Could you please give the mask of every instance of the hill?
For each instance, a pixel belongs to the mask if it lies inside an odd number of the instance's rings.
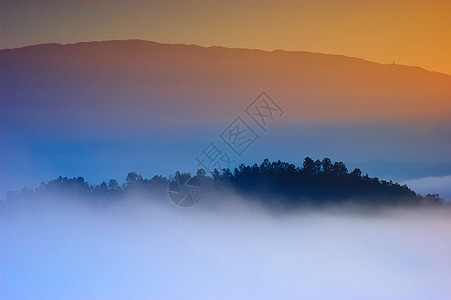
[[[95,203],[99,201],[125,199],[129,196],[137,195],[160,201],[168,196],[180,206],[190,206],[199,201],[207,191],[207,198],[203,201],[229,201],[237,196],[242,199],[259,203],[271,208],[296,208],[309,206],[316,207],[322,207],[328,205],[338,206],[351,204],[369,208],[388,206],[404,206],[435,205],[442,202],[438,195],[428,195],[424,197],[417,194],[406,186],[390,181],[382,180],[363,175],[360,169],[355,169],[350,173],[342,162],[333,162],[328,158],[315,161],[307,157],[301,167],[281,161],[271,162],[266,159],[259,165],[248,166],[243,164],[233,170],[216,170],[208,176],[205,170],[199,169],[196,175],[192,176],[188,173],[177,173],[169,178],[159,175],[147,179],[134,172],[130,172],[121,185],[114,179],[94,185],[89,184],[82,177],[74,178],[65,178],[61,177],[43,184],[35,189],[24,188],[21,192],[9,192],[8,197],[9,202],[19,199],[37,199],[62,195],[66,198],[76,197],[88,202]],[[194,197],[192,188],[202,192]]]
[[[0,50],[0,69],[3,122],[42,125],[46,127],[59,126],[68,130],[94,128],[117,128],[118,122],[123,126],[180,125],[182,118],[184,124],[214,124],[221,120],[226,121],[263,90],[269,91],[286,111],[285,121],[289,123],[396,123],[411,124],[417,122],[440,124],[447,123],[451,114],[451,76],[408,66],[379,64],[356,58],[334,55],[304,52],[274,51],[270,52],[258,50],[171,44],[166,44],[137,40],[121,41],[91,42],[64,45],[54,44],[38,45],[15,49]],[[35,109],[31,115],[30,108]]]

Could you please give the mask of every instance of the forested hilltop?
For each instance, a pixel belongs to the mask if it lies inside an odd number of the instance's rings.
[[[98,184],[90,184],[82,177],[73,178],[61,177],[46,183],[41,183],[39,187],[32,189],[25,187],[19,192],[8,192],[7,200],[26,198],[39,198],[59,194],[74,196],[88,200],[103,199],[120,199],[136,193],[149,196],[149,200],[158,196],[167,196],[169,186],[177,181],[182,183],[192,177],[201,182],[202,189],[208,190],[211,194],[227,192],[232,192],[245,199],[251,199],[269,205],[280,205],[290,207],[305,205],[318,206],[332,204],[352,203],[362,205],[405,205],[438,204],[443,203],[438,194],[422,196],[416,193],[407,186],[362,174],[361,170],[357,168],[350,173],[343,162],[333,162],[328,158],[315,161],[307,157],[301,166],[279,161],[271,163],[267,158],[259,165],[255,164],[250,166],[242,164],[233,170],[225,169],[221,171],[215,169],[209,176],[204,169],[199,169],[196,175],[178,172],[169,178],[159,175],[146,179],[134,172],[130,172],[122,185],[114,179]]]

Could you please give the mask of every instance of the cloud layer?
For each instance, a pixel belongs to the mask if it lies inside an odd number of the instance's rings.
[[[393,210],[369,215],[330,211],[316,212],[299,212],[281,215],[225,200],[230,204],[221,208],[209,207],[207,198],[191,209],[179,209],[170,205],[168,199],[155,199],[151,202],[137,198],[98,208],[62,199],[54,199],[50,201],[9,204],[4,206],[2,212],[1,290],[3,299],[147,299],[151,298],[168,299],[256,299],[446,299],[451,292],[449,273],[451,269],[451,220],[449,211],[417,210]]]

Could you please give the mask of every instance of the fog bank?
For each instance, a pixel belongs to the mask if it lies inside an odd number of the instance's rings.
[[[451,175],[448,176],[436,177],[431,176],[422,178],[414,179],[403,182],[403,184],[406,184],[417,192],[424,195],[430,193],[438,193],[442,198],[451,202]]]
[[[170,204],[168,199],[145,200],[137,198],[97,207],[62,198],[38,202],[29,201],[1,206],[1,299],[289,299],[448,299],[451,292],[451,212],[444,209],[393,209],[374,214],[358,214],[341,211],[301,211],[288,214],[273,213],[255,206],[236,204],[213,208],[208,206],[208,199],[202,199],[199,204],[188,209],[180,209]]]

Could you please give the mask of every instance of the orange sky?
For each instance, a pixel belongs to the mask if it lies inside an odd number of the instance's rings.
[[[120,39],[142,39],[163,42],[250,48],[298,50],[349,55],[380,62],[422,66],[427,69],[451,74],[451,0],[435,1],[370,1],[366,0],[356,1],[243,1],[122,1],[28,1],[5,0],[0,2],[0,47],[5,48],[50,42],[71,43],[80,41]]]

